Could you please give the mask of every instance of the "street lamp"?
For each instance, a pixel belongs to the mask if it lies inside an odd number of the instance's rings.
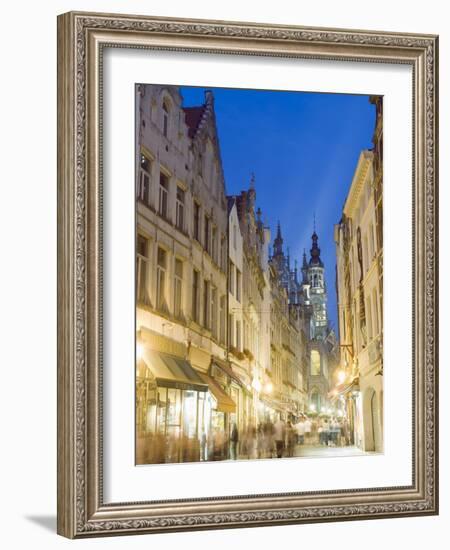
[[[264,392],[268,394],[272,393],[273,389],[273,385],[271,381],[267,382],[264,389],[266,391]]]
[[[261,383],[259,379],[255,377],[254,377],[252,382],[252,386],[258,394],[261,390]]]
[[[345,381],[346,377],[346,372],[344,370],[340,370],[339,372],[338,370],[337,376],[339,384],[341,384]]]

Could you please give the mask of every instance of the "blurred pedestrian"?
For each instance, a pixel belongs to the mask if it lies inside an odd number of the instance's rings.
[[[306,417],[306,419],[304,423],[304,430],[305,442],[308,444],[312,443],[311,442],[312,423],[309,417]]]
[[[286,432],[286,428],[285,423],[280,416],[274,425],[274,437],[276,448],[277,458],[282,458],[285,444]]]
[[[230,457],[233,461],[237,459],[237,452],[239,439],[239,435],[237,426],[235,422],[234,422],[232,426],[232,428],[230,436]]]
[[[297,441],[297,434],[295,429],[290,420],[287,423],[286,429],[286,433],[287,453],[288,457],[293,457],[294,455],[295,445]]]
[[[300,446],[304,444],[305,434],[305,421],[304,417],[301,416],[298,422],[295,427],[297,435],[297,442]]]

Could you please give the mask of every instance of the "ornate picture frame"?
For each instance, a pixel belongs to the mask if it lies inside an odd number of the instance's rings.
[[[438,37],[430,35],[311,28],[245,23],[70,12],[58,17],[58,533],[69,538],[111,535],[241,527],[438,514],[438,201]],[[412,223],[413,245],[413,340],[410,352],[413,358],[412,485],[405,486],[237,496],[198,498],[169,501],[153,500],[150,493],[146,502],[106,503],[103,497],[103,338],[103,288],[102,207],[103,190],[102,119],[103,53],[105,47],[224,54],[402,64],[412,66],[413,82]]]

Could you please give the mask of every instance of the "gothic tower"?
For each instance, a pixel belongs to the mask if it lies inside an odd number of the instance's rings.
[[[310,259],[308,264],[301,269],[309,284],[309,292],[310,302],[312,306],[313,312],[311,319],[311,330],[312,338],[318,340],[324,340],[327,335],[327,327],[328,323],[327,314],[327,295],[324,274],[325,268],[320,256],[320,249],[318,245],[318,236],[315,229],[312,236],[312,247],[310,250]]]

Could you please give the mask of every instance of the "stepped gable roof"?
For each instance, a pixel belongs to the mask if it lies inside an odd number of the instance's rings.
[[[188,133],[189,137],[192,138],[194,137],[199,127],[201,121],[203,117],[205,111],[206,105],[202,105],[200,106],[188,107],[184,107],[183,110],[185,114],[185,120],[188,127],[189,128]]]

